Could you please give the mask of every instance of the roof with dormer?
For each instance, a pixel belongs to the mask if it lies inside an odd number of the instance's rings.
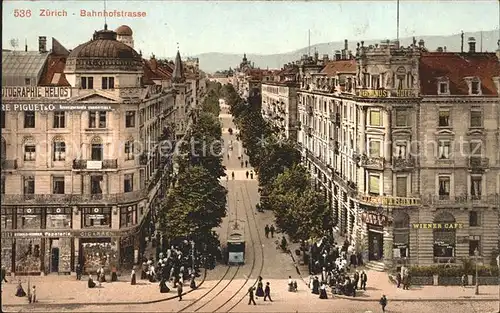
[[[469,87],[466,78],[479,78],[481,85],[482,95],[489,96],[498,96],[498,91],[492,77],[500,77],[500,63],[495,53],[464,53],[442,52],[425,52],[421,54],[419,65],[419,71],[421,91],[422,95],[438,95],[438,82],[444,80],[449,81],[449,91],[450,95],[469,95]]]
[[[332,76],[336,76],[340,74],[355,74],[356,72],[356,62],[353,58],[349,60],[339,60],[331,61],[327,62],[323,69],[320,72],[320,73],[330,77]]]

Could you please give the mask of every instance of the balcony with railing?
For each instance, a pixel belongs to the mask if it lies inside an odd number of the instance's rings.
[[[13,160],[2,159],[1,162],[1,169],[4,170],[14,170],[18,168],[18,166],[17,159]]]
[[[481,157],[468,157],[467,160],[468,167],[470,171],[483,171],[489,167],[489,158]]]
[[[72,205],[94,203],[98,204],[109,203],[121,203],[137,201],[144,199],[148,194],[147,190],[140,190],[126,193],[108,194],[6,194],[2,195],[1,202],[2,205],[31,204],[41,205],[46,204],[57,204]]]
[[[406,170],[413,169],[415,164],[415,161],[413,157],[407,157],[403,158],[399,157],[397,158],[393,158],[392,160],[392,164],[393,170]]]
[[[118,160],[116,159],[94,160],[90,160],[76,159],[74,160],[73,161],[73,169],[76,170],[96,170],[117,169],[118,167]]]
[[[362,155],[360,161],[360,165],[364,167],[373,169],[382,170],[384,169],[384,161],[385,161],[383,157],[368,157],[366,154]]]
[[[386,196],[376,196],[364,194],[358,194],[357,198],[360,203],[371,206],[381,206],[396,207],[394,208],[401,207],[413,207],[421,205],[421,198],[406,197]]]
[[[500,194],[476,195],[469,195],[465,194],[455,195],[434,195],[430,194],[422,199],[423,204],[432,205],[437,205],[456,206],[481,204],[484,205],[500,205]]]

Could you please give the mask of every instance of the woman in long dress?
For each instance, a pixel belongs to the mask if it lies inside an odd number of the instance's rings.
[[[136,285],[136,274],[134,269],[132,269],[131,276],[131,285]]]
[[[319,289],[320,285],[318,277],[315,277],[313,281],[313,286],[312,293],[315,294],[319,294]]]
[[[322,299],[328,299],[327,293],[326,286],[325,284],[322,284],[320,288],[320,293],[319,298]]]
[[[88,288],[95,288],[96,286],[96,284],[93,279],[91,275],[89,275],[88,284]]]
[[[170,290],[167,284],[167,280],[163,278],[160,282],[159,287],[160,285],[160,293],[168,293]]]
[[[26,293],[23,288],[20,280],[19,280],[16,291],[16,294],[14,294],[18,297],[25,297],[26,295]]]
[[[264,297],[264,292],[263,288],[262,277],[259,276],[257,287],[255,295],[258,297]]]
[[[192,274],[191,275],[190,288],[194,290],[195,289],[197,288],[195,279],[195,275],[194,273]]]

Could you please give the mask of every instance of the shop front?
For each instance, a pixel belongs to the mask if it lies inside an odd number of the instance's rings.
[[[394,217],[393,240],[393,257],[397,264],[401,265],[405,265],[408,261],[409,257],[410,241],[410,222],[409,215],[404,212],[397,212]]]
[[[387,216],[374,212],[363,212],[361,216],[362,222],[366,225],[368,244],[368,261],[381,261],[384,256],[384,227],[387,222]]]

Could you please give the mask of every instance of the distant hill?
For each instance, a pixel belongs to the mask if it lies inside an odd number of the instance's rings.
[[[244,54],[233,54],[212,52],[214,53],[205,53],[194,56],[199,58],[201,69],[209,73],[212,73],[218,70],[224,70],[230,67],[234,68],[238,66]],[[288,53],[265,55],[247,54],[248,60],[254,62],[256,67],[265,68],[281,68],[283,64],[298,60],[304,54],[308,53],[308,46]],[[421,39],[425,40],[425,45],[430,51],[434,51],[439,47],[446,47],[449,52],[459,52],[461,43],[460,34],[445,36],[416,36],[417,41]],[[317,50],[321,58],[323,54],[328,54],[331,59],[334,51],[343,49],[344,43],[342,40],[337,42],[333,42],[316,44],[311,46],[311,53]],[[497,50],[498,30],[482,31],[482,52],[488,51],[492,52]],[[481,46],[481,32],[475,32],[469,33],[465,31],[464,40],[464,51],[468,51],[468,46],[467,41],[468,37],[476,37],[476,50],[480,52]],[[408,46],[412,43],[412,37],[400,38],[401,45]],[[365,45],[380,43],[383,39],[366,40]],[[354,54],[356,47],[356,42],[350,40],[349,48]]]

